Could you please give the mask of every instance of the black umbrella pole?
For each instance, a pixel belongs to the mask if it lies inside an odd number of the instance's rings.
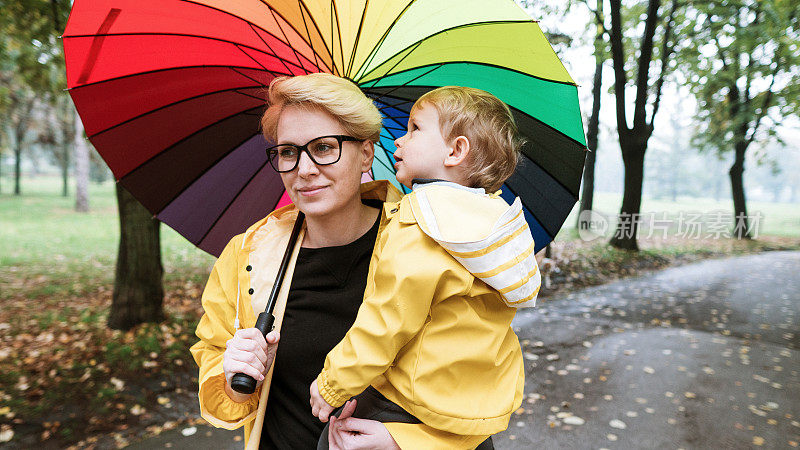
[[[269,297],[265,311],[259,314],[255,326],[264,336],[272,330],[275,318],[272,312],[286,272],[290,258],[294,248],[304,220],[304,214],[300,211],[291,233],[287,247],[280,265],[276,279]],[[255,390],[257,382],[253,377],[243,373],[238,373],[231,379],[231,387],[236,391],[245,394],[252,394]]]

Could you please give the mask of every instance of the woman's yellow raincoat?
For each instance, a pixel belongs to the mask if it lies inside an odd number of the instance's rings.
[[[233,238],[225,248],[213,268],[202,296],[202,302],[205,312],[195,332],[201,340],[190,349],[199,367],[199,400],[202,417],[214,426],[230,429],[245,427],[245,438],[248,448],[257,448],[266,407],[272,370],[270,370],[262,386],[245,403],[236,403],[227,396],[224,389],[225,380],[222,364],[226,344],[238,328],[250,328],[254,326],[257,315],[265,309],[267,298],[272,288],[279,264],[297,215],[295,207],[291,205],[274,212],[252,226],[244,233]],[[460,435],[438,429],[425,424],[398,424],[390,423],[385,425],[401,448],[474,448],[487,437],[488,433],[481,435]],[[398,212],[397,203],[402,195],[385,180],[362,184],[362,198],[386,200],[379,229],[378,242],[390,219]],[[297,255],[302,239],[302,233],[291,259],[274,311],[276,330],[280,328]],[[519,345],[514,338],[514,344],[488,343],[487,351],[501,350],[507,354],[513,345],[519,353]],[[515,404],[522,393],[522,374],[520,370],[519,381],[515,380],[512,387],[520,393],[512,396]],[[376,244],[369,271],[372,278],[379,248]],[[481,340],[479,335],[475,337],[461,345],[473,345]],[[437,274],[456,269],[452,267],[437,267]],[[368,286],[375,283],[368,278]],[[514,357],[513,352],[505,357]],[[420,235],[421,239],[431,239]],[[452,389],[452,384],[444,388]],[[496,382],[509,380],[492,380]]]

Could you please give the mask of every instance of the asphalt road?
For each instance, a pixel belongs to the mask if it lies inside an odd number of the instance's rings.
[[[520,311],[514,322],[526,359],[526,396],[521,409],[512,418],[508,430],[494,437],[497,449],[559,448],[564,449],[620,449],[793,448],[800,445],[800,283],[800,252],[773,252],[764,254],[701,262],[581,291],[559,298],[550,298],[537,307]],[[241,448],[240,432],[185,427],[134,445],[130,448],[163,448],[210,449]]]

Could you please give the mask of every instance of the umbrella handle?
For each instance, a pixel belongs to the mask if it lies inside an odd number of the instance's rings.
[[[239,393],[248,394],[252,394],[255,390],[257,382],[253,377],[243,373],[237,373],[232,377],[231,384],[231,388]],[[265,311],[258,316],[255,326],[264,336],[270,331],[272,330],[275,318],[271,312]]]
[[[275,319],[272,313],[281,286],[293,251],[305,218],[303,213],[299,212],[291,233],[288,244],[279,268],[274,285],[269,297],[265,311],[259,314],[255,326],[265,337],[268,332],[272,330]],[[231,380],[231,387],[236,391],[245,394],[252,394],[255,390],[256,386],[256,382],[254,378],[243,373],[236,373]]]

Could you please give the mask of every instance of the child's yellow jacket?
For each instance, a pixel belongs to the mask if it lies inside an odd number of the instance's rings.
[[[425,185],[407,195],[390,211],[394,216],[379,235],[370,265],[365,298],[354,324],[345,337],[328,355],[317,383],[321,394],[332,406],[338,406],[370,385],[431,427],[460,435],[489,435],[506,429],[511,415],[521,404],[524,385],[524,370],[520,344],[510,325],[518,305],[535,301],[540,279],[533,253],[533,243],[518,202],[510,207],[498,197],[444,182]]]

